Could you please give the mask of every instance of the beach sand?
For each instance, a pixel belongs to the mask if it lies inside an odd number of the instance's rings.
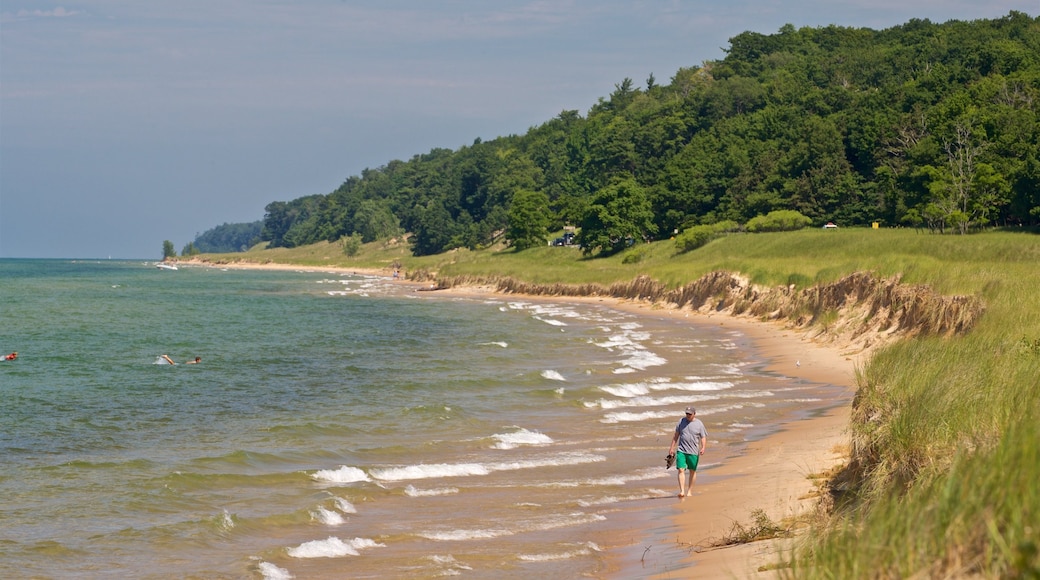
[[[749,337],[758,355],[767,361],[766,369],[791,377],[847,388],[846,395],[823,415],[791,420],[763,438],[748,443],[744,453],[700,475],[690,497],[674,500],[666,530],[678,530],[672,540],[647,545],[647,538],[660,537],[660,530],[633,530],[629,538],[619,538],[611,562],[609,577],[670,579],[691,578],[776,578],[775,565],[796,539],[768,540],[719,548],[710,547],[731,534],[736,523],[749,528],[754,510],[761,510],[775,523],[787,522],[796,516],[809,514],[815,509],[817,485],[809,476],[825,473],[844,462],[847,454],[847,428],[857,366],[866,362],[869,351],[847,352],[842,344],[816,342],[805,332],[784,328],[782,323],[763,322],[721,313],[708,314],[639,302],[599,297],[584,298],[539,296],[529,298],[559,301],[595,301],[645,317],[681,317],[698,324],[716,324],[734,329]],[[309,270],[386,276],[388,272],[314,266],[235,263],[206,266],[254,269]],[[455,288],[436,292],[459,296],[478,296],[493,293],[490,288]],[[430,284],[418,284],[399,278],[393,282],[419,288]],[[712,460],[710,444],[704,461]],[[660,521],[641,524],[662,527]]]
[[[847,428],[855,386],[856,370],[870,355],[865,351],[848,352],[839,344],[817,342],[806,332],[784,328],[782,323],[765,322],[721,313],[706,314],[685,309],[669,308],[643,302],[597,297],[584,298],[554,297],[557,301],[595,301],[645,317],[666,317],[688,319],[693,324],[715,324],[739,331],[750,339],[758,356],[767,361],[766,369],[786,376],[846,388],[845,394],[827,413],[785,422],[774,432],[748,444],[743,454],[699,475],[691,496],[675,500],[671,523],[677,534],[666,543],[648,544],[647,539],[661,534],[636,529],[627,541],[631,548],[620,550],[612,564],[612,577],[670,579],[695,578],[716,579],[775,578],[777,562],[796,539],[767,540],[718,548],[710,547],[733,532],[735,522],[750,528],[753,510],[762,510],[772,522],[780,524],[811,513],[817,506],[817,483],[810,476],[824,474],[845,462],[848,448]],[[481,293],[472,289],[452,289],[452,293]],[[710,442],[704,462],[713,461]],[[660,521],[649,524],[661,528]]]

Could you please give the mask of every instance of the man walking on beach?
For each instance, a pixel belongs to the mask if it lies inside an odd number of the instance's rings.
[[[679,492],[678,497],[682,498],[689,495],[695,482],[699,458],[706,450],[707,434],[705,427],[701,421],[695,418],[696,414],[695,408],[691,406],[685,408],[685,415],[677,424],[669,452],[670,456],[675,455],[677,451],[676,464],[678,471]]]

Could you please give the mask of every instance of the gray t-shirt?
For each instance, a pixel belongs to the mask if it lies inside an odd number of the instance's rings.
[[[703,423],[698,419],[689,420],[684,416],[679,422],[675,431],[679,433],[678,450],[683,453],[694,455],[699,455],[701,451],[700,444],[701,437],[707,438],[707,432]]]

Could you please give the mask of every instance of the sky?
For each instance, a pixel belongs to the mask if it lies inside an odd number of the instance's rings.
[[[438,148],[458,149],[475,141],[524,132],[570,109],[583,114],[627,77],[640,87],[651,74],[663,85],[680,69],[723,58],[730,39],[744,31],[774,34],[784,25],[886,28],[917,18],[935,22],[999,18],[1014,10],[1038,16],[1040,0],[441,0],[4,0],[0,8],[0,258],[70,258],[159,259],[166,239],[179,251],[197,235],[221,224],[261,220],[267,203],[332,192],[350,176]]]

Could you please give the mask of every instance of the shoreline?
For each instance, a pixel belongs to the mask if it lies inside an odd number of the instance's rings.
[[[855,387],[856,368],[867,360],[871,351],[844,352],[840,345],[818,343],[810,339],[807,331],[786,329],[779,323],[765,322],[725,313],[712,314],[608,297],[569,297],[502,294],[488,288],[460,288],[439,290],[452,296],[518,296],[526,299],[571,302],[598,302],[641,317],[688,319],[691,324],[721,326],[737,330],[747,338],[764,369],[788,377],[845,388],[848,394],[821,414],[784,421],[763,436],[748,442],[740,454],[726,459],[724,464],[700,473],[692,495],[682,500],[676,498],[671,511],[660,508],[656,501],[646,503],[646,508],[669,519],[675,534],[660,542],[652,537],[661,534],[660,523],[650,518],[632,517],[634,524],[643,528],[632,531],[631,538],[618,538],[606,578],[652,577],[659,580],[687,578],[694,574],[699,578],[773,578],[776,572],[759,570],[772,567],[797,538],[759,541],[716,548],[701,547],[731,533],[735,523],[750,527],[752,511],[761,510],[776,524],[810,513],[815,508],[817,486],[808,476],[825,473],[847,460],[847,429]],[[707,458],[713,462],[710,444]]]
[[[806,331],[785,328],[782,323],[766,322],[726,313],[707,313],[609,297],[533,296],[498,292],[486,287],[460,287],[439,290],[436,294],[469,297],[494,295],[569,302],[596,301],[641,317],[688,319],[691,324],[729,327],[745,335],[766,370],[793,378],[845,388],[848,394],[821,415],[787,420],[762,437],[748,442],[742,452],[716,467],[701,473],[692,495],[682,500],[676,498],[672,507],[647,506],[671,524],[664,530],[656,519],[632,517],[635,528],[629,538],[619,538],[610,551],[607,577],[624,578],[635,576],[662,579],[690,577],[691,573],[703,578],[775,578],[775,572],[768,570],[796,538],[760,541],[717,548],[702,547],[729,534],[737,523],[749,527],[753,510],[762,510],[775,524],[813,511],[816,485],[808,476],[823,473],[844,462],[847,452],[847,428],[855,386],[856,369],[868,359],[870,350],[844,351],[841,345],[815,343]],[[380,277],[417,290],[432,289],[429,284],[391,277],[386,270],[268,263],[262,264],[241,262],[218,264],[193,259],[182,263],[217,268],[296,271],[309,270]],[[669,533],[668,541],[661,541],[661,533]]]

